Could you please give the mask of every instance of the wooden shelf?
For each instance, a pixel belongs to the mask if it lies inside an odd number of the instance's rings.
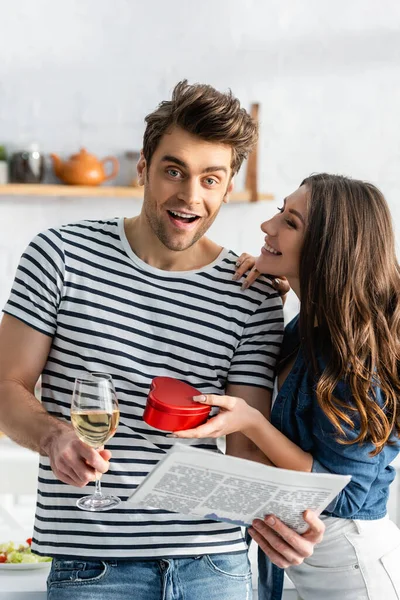
[[[31,196],[54,197],[112,197],[143,198],[143,187],[138,188],[125,186],[72,186],[56,184],[7,184],[5,185],[0,185],[0,196]],[[250,202],[251,198],[251,192],[246,190],[241,192],[235,192],[230,195],[230,202]],[[258,200],[274,200],[274,194],[258,194]]]
[[[8,184],[6,185],[0,185],[0,195],[5,196],[24,196],[69,197],[120,197],[141,198],[143,195],[143,188],[107,186],[73,186],[57,184]]]

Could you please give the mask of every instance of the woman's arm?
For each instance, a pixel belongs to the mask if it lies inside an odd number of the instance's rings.
[[[213,406],[217,406],[221,409],[217,416],[210,419],[204,424],[195,429],[176,432],[171,437],[184,438],[195,438],[218,437],[230,434],[239,431],[248,437],[267,457],[277,467],[294,470],[311,472],[314,457],[309,453],[305,452],[275,428],[260,412],[246,403],[243,399],[231,396],[203,395],[194,398],[194,400]]]
[[[258,415],[254,415],[253,421],[243,433],[257,446],[261,449],[266,456],[278,467],[293,470],[311,472],[313,463],[313,458],[311,454],[304,451],[290,440],[272,425],[260,412]]]

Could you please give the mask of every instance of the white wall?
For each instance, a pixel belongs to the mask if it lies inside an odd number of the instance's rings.
[[[246,107],[253,101],[261,102],[260,190],[276,194],[277,202],[225,207],[212,229],[212,238],[239,251],[258,252],[262,238],[257,225],[274,211],[281,198],[296,188],[303,177],[315,171],[324,170],[369,179],[380,186],[389,200],[398,232],[400,228],[400,206],[397,197],[400,181],[400,5],[397,0],[284,0],[203,0],[199,2],[151,0],[140,2],[133,0],[0,0],[0,141],[15,149],[35,139],[46,153],[54,151],[67,156],[83,145],[100,156],[140,148],[144,116],[169,95],[173,86],[180,78],[210,83],[223,90],[230,86]],[[141,209],[138,200],[0,198],[0,305],[5,302],[20,252],[37,231],[56,224],[86,218],[136,214]]]

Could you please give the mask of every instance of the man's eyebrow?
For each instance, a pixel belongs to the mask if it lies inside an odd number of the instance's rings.
[[[183,168],[188,169],[188,165],[185,162],[178,158],[173,156],[174,155],[164,155],[161,160],[163,162],[173,162]],[[227,175],[228,171],[225,165],[218,165],[217,166],[213,166],[207,167],[203,170],[203,173],[208,173],[216,171],[222,171],[226,173]]]
[[[163,162],[173,162],[184,168],[188,169],[188,165],[185,162],[178,158],[171,155],[164,155],[161,160]]]
[[[221,165],[222,166],[211,166],[204,169],[203,172],[206,173],[217,171],[222,171],[226,173],[228,172],[227,168],[225,166]]]

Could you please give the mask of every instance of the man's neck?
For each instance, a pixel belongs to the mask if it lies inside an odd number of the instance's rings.
[[[170,271],[187,271],[200,269],[205,267],[217,259],[222,249],[223,248],[207,238],[203,237],[186,250],[176,251],[168,249],[158,238],[154,233],[144,216],[141,213],[139,216],[124,220],[124,227],[126,236],[129,244],[134,253],[144,262],[153,267],[161,270]]]

